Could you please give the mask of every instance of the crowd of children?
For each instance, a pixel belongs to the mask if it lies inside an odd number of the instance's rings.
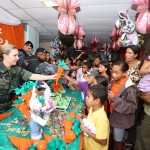
[[[147,132],[147,129],[143,129],[142,133],[137,134],[137,121],[139,121],[139,117],[141,110],[143,107],[143,101],[145,102],[144,106],[144,110],[146,114],[147,118],[143,120],[149,121],[150,109],[149,105],[150,101],[149,93],[150,91],[150,81],[149,77],[150,67],[150,61],[149,53],[150,47],[147,43],[147,51],[144,62],[138,59],[140,52],[140,47],[133,45],[127,47],[125,55],[125,60],[119,60],[115,61],[112,65],[106,61],[102,61],[101,57],[97,56],[93,61],[89,61],[89,59],[76,59],[73,64],[70,58],[66,58],[65,60],[69,67],[70,71],[64,74],[64,78],[68,80],[67,86],[72,90],[76,88],[81,90],[82,95],[86,108],[85,114],[77,117],[81,122],[81,127],[82,131],[86,133],[88,137],[85,136],[84,143],[84,150],[103,150],[107,149],[114,150],[131,150],[135,148],[138,150],[143,150],[141,144],[148,143],[149,139],[143,140],[144,135],[143,132]],[[83,122],[83,118],[87,118],[95,127],[92,131],[89,127],[89,129],[85,126]],[[146,147],[145,150],[149,150]],[[138,140],[140,142],[135,142]],[[143,125],[139,124],[143,127]],[[129,135],[126,137],[125,135]]]

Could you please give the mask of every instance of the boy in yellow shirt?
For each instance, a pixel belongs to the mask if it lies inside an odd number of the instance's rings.
[[[89,126],[84,123],[86,122],[82,121],[81,122],[81,130],[88,135],[88,137],[84,136],[84,144],[83,149],[86,150],[108,150],[109,136],[110,129],[109,125],[109,121],[107,117],[107,115],[104,110],[104,106],[103,105],[108,96],[107,91],[107,90],[103,85],[99,84],[97,85],[96,85],[89,87],[88,92],[86,99],[87,106],[90,108],[88,116],[86,116],[82,114],[81,116],[82,120],[83,118],[87,118],[88,122],[89,122],[95,126],[95,133],[93,133]]]

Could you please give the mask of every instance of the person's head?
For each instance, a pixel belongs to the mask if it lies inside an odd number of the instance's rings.
[[[50,53],[48,52],[46,52],[46,61],[50,63]]]
[[[127,75],[127,72],[129,68],[128,64],[124,61],[123,60],[119,60],[115,62],[114,63],[112,69],[112,75],[113,79],[117,81],[118,80],[119,80]]]
[[[90,70],[92,66],[93,65],[89,62],[84,62],[82,65],[82,70],[83,74],[87,73],[89,70],[90,72]]]
[[[96,85],[90,86],[88,90],[88,94],[86,98],[86,103],[88,107],[94,107],[98,105],[103,105],[108,96],[108,93],[106,87],[102,86],[104,85],[98,84]]]
[[[41,59],[39,60],[46,61],[46,57],[47,51],[43,48],[37,48],[35,55],[39,57]]]
[[[125,55],[125,61],[128,63],[132,62],[139,58],[140,54],[140,47],[136,45],[131,45],[127,47]]]
[[[76,61],[76,65],[79,66],[83,65],[82,64],[82,63],[81,59],[77,59]]]
[[[96,57],[95,56],[94,63],[96,67],[100,67],[99,66],[102,60],[102,59],[100,55]]]
[[[106,61],[102,61],[100,65],[99,66],[99,72],[102,73],[106,73],[109,77],[110,75],[110,67],[108,62]]]
[[[4,63],[5,65],[6,63],[8,67],[11,67],[12,65],[16,65],[16,64],[19,59],[18,54],[19,53],[17,48],[13,45],[7,43],[7,44],[2,45],[0,48],[0,56],[2,60]]]
[[[73,62],[71,57],[66,57],[65,59],[65,63],[68,65],[73,65]]]
[[[26,51],[28,53],[30,53],[32,51],[33,47],[33,43],[31,41],[27,41],[27,43],[26,41],[23,48],[25,52]]]
[[[75,78],[76,78],[76,71],[72,70],[70,70],[68,74],[70,77]]]
[[[106,87],[108,86],[108,79],[104,76],[100,75],[100,76],[95,77],[94,84],[93,85],[101,84]]]

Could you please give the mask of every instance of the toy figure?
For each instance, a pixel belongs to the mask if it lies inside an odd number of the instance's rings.
[[[41,118],[41,111],[42,105],[39,101],[37,97],[37,95],[35,91],[35,87],[34,85],[32,92],[32,96],[29,103],[30,109],[30,123],[31,137],[32,139],[37,140],[41,139],[42,135],[42,130],[41,126],[45,126],[46,125],[46,121],[45,120]]]
[[[138,45],[139,43],[138,36],[137,34],[135,25],[133,21],[129,19],[129,17],[127,13],[128,12],[119,11],[119,16],[120,20],[119,18],[116,22],[116,27],[121,29],[121,30],[123,33],[121,37],[118,41],[120,46],[125,47],[129,46],[130,45]]]

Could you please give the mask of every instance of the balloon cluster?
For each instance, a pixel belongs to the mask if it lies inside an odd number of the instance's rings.
[[[121,38],[122,34],[122,31],[121,30],[116,28],[115,26],[110,35],[110,37],[111,41],[112,39],[112,48],[113,50],[118,51],[120,47],[118,43],[118,39]]]
[[[76,29],[74,35],[74,48],[76,49],[80,49],[84,46],[83,39],[85,35],[85,33],[83,29],[84,28],[80,26],[76,26]]]
[[[97,36],[94,36],[92,39],[91,44],[92,48],[92,52],[95,53],[97,53],[98,49],[97,51],[97,48],[99,44],[99,40]]]
[[[136,21],[136,27],[137,31],[143,34],[147,34],[150,33],[150,1],[148,0],[132,0],[132,4],[135,5],[136,5],[136,7],[132,7],[132,9],[138,12],[139,12],[139,14]]]

